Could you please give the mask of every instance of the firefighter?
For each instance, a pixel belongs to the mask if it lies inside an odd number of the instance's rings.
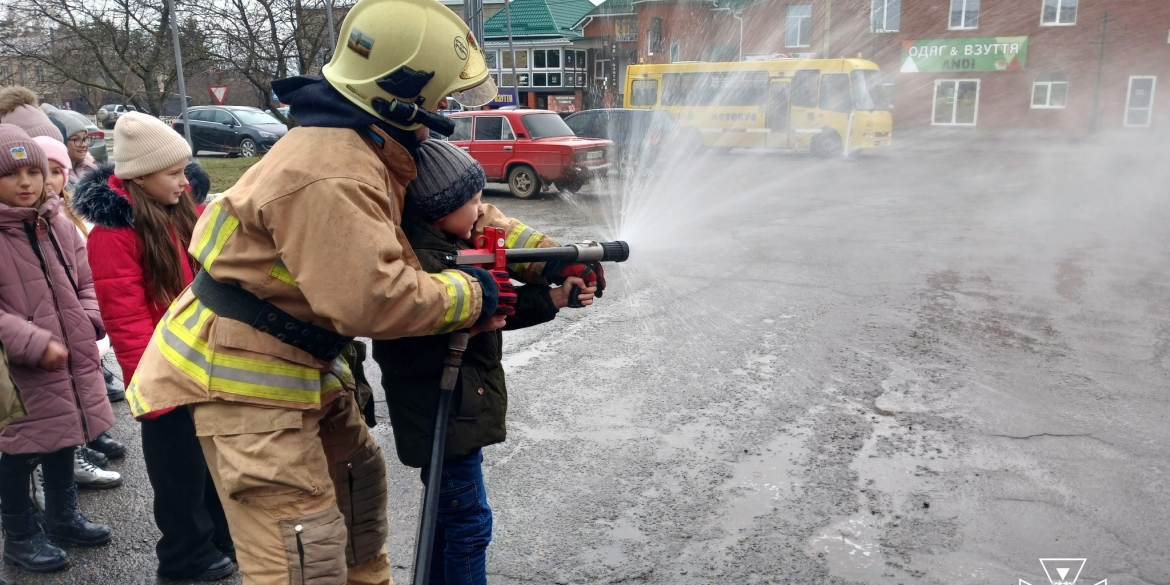
[[[322,77],[304,76],[274,82],[273,89],[299,123],[200,216],[189,249],[202,270],[164,315],[125,394],[135,417],[150,417],[174,408],[188,408],[228,519],[245,585],[289,584],[390,583],[387,554],[386,471],[384,456],[363,423],[350,368],[338,355],[353,336],[385,339],[434,334],[485,324],[515,296],[501,295],[494,275],[482,269],[423,272],[400,227],[406,184],[417,176],[411,151],[427,133],[418,120],[442,128],[434,109],[448,94],[466,105],[482,105],[496,95],[479,45],[455,14],[435,0],[360,0],[345,17],[338,45]],[[514,247],[545,247],[559,244],[489,206],[477,229],[490,225],[505,229]],[[519,266],[519,274],[538,282],[544,265]]]

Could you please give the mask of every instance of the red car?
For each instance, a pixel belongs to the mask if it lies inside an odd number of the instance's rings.
[[[613,141],[576,137],[558,114],[548,110],[471,111],[455,113],[450,116],[455,124],[455,131],[448,140],[466,151],[482,165],[489,181],[507,182],[514,197],[525,199],[539,194],[543,185],[555,184],[560,191],[574,192],[580,190],[596,173],[603,172],[611,165]]]

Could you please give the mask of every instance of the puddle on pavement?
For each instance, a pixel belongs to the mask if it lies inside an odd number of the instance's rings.
[[[730,504],[725,510],[718,525],[727,534],[717,548],[729,554],[735,543],[749,532],[757,518],[792,504],[795,493],[800,484],[801,469],[800,462],[807,452],[804,446],[807,435],[785,431],[757,453],[751,454],[735,464],[725,488],[729,496]]]

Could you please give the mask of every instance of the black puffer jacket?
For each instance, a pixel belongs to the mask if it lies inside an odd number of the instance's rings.
[[[373,357],[380,367],[399,459],[407,466],[424,467],[429,462],[443,361],[447,352],[447,334],[373,342]],[[469,454],[482,447],[504,441],[506,437],[507,394],[502,360],[502,332],[495,331],[476,335],[471,339],[463,358],[448,426],[446,457],[450,458]],[[424,270],[439,273],[445,268],[445,257],[469,246],[465,243],[445,234],[408,211],[403,218],[402,227]],[[517,286],[518,301],[515,315],[508,318],[507,330],[532,326],[552,320],[557,312],[546,285]]]

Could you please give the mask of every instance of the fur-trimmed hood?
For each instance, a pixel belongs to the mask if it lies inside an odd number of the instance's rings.
[[[114,164],[101,164],[94,170],[84,175],[76,186],[70,205],[75,215],[96,225],[109,228],[124,227],[133,227],[133,213],[131,199],[122,187],[121,180],[114,176]]]
[[[112,228],[119,227],[133,227],[133,211],[131,199],[122,186],[122,180],[114,176],[114,164],[106,163],[85,174],[78,183],[73,194],[70,204],[74,214],[96,225]],[[188,189],[197,208],[204,206],[210,187],[210,177],[197,162],[190,162],[184,170],[190,184]]]

